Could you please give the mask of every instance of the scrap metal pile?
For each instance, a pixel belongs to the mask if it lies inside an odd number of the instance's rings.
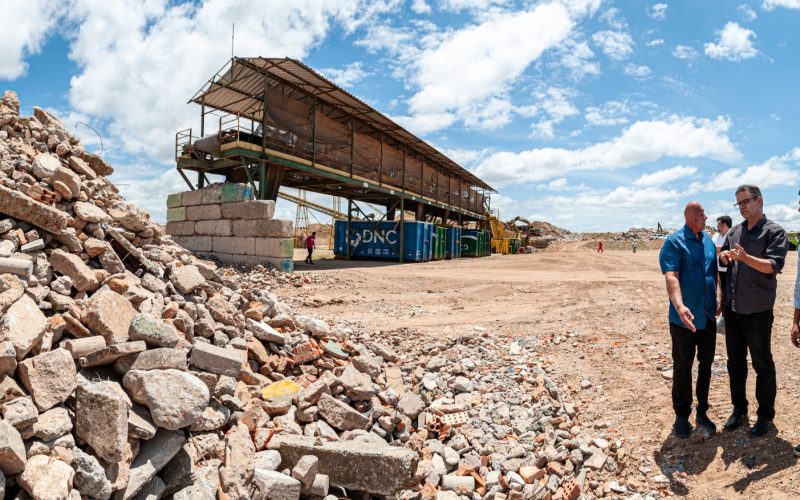
[[[620,470],[624,453],[621,443],[586,437],[575,413],[537,363],[523,363],[519,369],[495,373],[489,360],[464,355],[456,344],[444,352],[397,351],[401,340],[377,338],[344,322],[326,322],[297,314],[271,291],[285,278],[258,266],[248,274],[219,273],[213,262],[200,260],[170,240],[146,213],[124,201],[107,177],[113,169],[100,158],[87,152],[56,118],[38,107],[30,117],[20,116],[17,95],[7,91],[0,102],[0,472],[0,492],[10,497],[44,499],[112,498],[240,499],[251,498],[346,497],[358,492],[407,498],[576,498],[582,491],[597,494],[620,492],[599,479]],[[486,349],[497,349],[496,341],[478,336],[465,340]]]

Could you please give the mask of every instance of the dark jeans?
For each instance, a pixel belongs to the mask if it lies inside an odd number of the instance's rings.
[[[757,416],[771,421],[776,413],[774,407],[776,396],[776,371],[771,351],[771,330],[774,318],[772,310],[759,313],[744,315],[726,309],[724,314],[726,326],[726,347],[728,359],[727,365],[730,381],[731,400],[735,411],[745,413],[748,408],[748,401],[746,397],[746,385],[748,373],[747,359],[748,349],[756,374],[756,398],[759,406]]]
[[[673,407],[677,417],[687,417],[691,414],[692,394],[692,367],[696,355],[699,364],[696,384],[697,410],[698,414],[706,413],[708,409],[708,399],[711,374],[711,368],[715,353],[716,343],[716,327],[714,319],[710,318],[703,330],[692,331],[673,323],[669,323],[672,340],[673,374],[672,395]]]
[[[305,260],[305,262],[311,263],[312,261],[313,248],[307,248],[308,254]]]

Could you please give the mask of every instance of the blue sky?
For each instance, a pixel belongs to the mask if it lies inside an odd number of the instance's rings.
[[[548,221],[575,231],[622,230],[636,226],[680,226],[682,207],[689,200],[701,200],[711,218],[727,213],[741,221],[733,207],[735,186],[747,182],[763,187],[767,215],[790,229],[800,229],[797,194],[800,177],[800,104],[795,91],[800,74],[796,58],[800,45],[800,0],[642,2],[601,0],[514,1],[510,0],[326,0],[215,0],[205,1],[4,0],[0,29],[4,34],[0,56],[0,89],[15,89],[27,114],[35,104],[57,112],[90,150],[100,150],[96,134],[76,122],[88,123],[103,135],[104,156],[117,167],[113,178],[125,196],[164,221],[166,193],[186,189],[172,163],[175,131],[198,126],[199,108],[185,103],[229,58],[231,25],[236,22],[236,56],[296,57],[302,60],[408,128],[499,189],[492,202],[505,219],[518,215]],[[278,212],[293,219],[294,207],[281,201]]]

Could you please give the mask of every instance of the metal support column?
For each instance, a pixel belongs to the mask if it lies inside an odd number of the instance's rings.
[[[204,137],[205,127],[205,106],[204,99],[201,103],[201,113],[200,134],[200,138]],[[203,189],[205,182],[205,178],[202,172],[198,172],[198,180],[197,185],[198,189]]]
[[[267,129],[266,124],[268,101],[268,88],[269,82],[268,75],[269,71],[265,68],[264,75],[264,83],[263,106],[261,125],[262,130],[261,147],[261,158],[259,162],[259,184],[258,199],[262,200],[266,199],[267,192],[266,187],[267,176],[266,153],[266,145]]]
[[[316,118],[317,100],[315,95],[313,99],[313,106],[312,129],[312,166],[316,167]]]
[[[352,199],[348,198],[347,224],[346,227],[346,242],[347,246],[346,259],[350,261],[351,255],[351,233],[352,211]]]
[[[404,197],[400,197],[400,211],[399,222],[400,226],[399,231],[399,249],[398,253],[399,257],[399,262],[402,263],[404,262],[404,238],[405,240],[404,231]]]

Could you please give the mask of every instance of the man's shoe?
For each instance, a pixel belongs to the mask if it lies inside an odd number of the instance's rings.
[[[717,430],[716,424],[708,418],[706,414],[698,414],[696,418],[696,423],[698,426],[702,426],[708,429],[711,434],[715,434]]]
[[[756,422],[753,426],[750,431],[750,436],[762,436],[766,434],[770,428],[772,424],[772,420],[762,419],[764,418],[758,418]]]
[[[680,438],[688,438],[692,430],[689,421],[688,417],[677,417],[674,423],[673,429],[676,436]]]
[[[794,448],[794,455],[798,457],[800,457],[800,445],[799,445]]]
[[[748,421],[747,413],[741,413],[734,411],[727,420],[724,426],[724,430],[729,431],[735,430],[737,428],[744,422]]]

